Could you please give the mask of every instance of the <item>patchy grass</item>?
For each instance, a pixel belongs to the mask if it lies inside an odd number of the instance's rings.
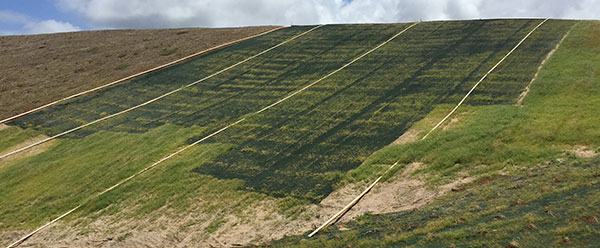
[[[18,127],[13,127],[9,126],[7,128],[0,130],[0,154],[4,154],[8,152],[7,149],[14,146],[22,143],[26,140],[36,136],[40,135],[41,133],[37,131],[29,129],[22,129]]]
[[[589,48],[582,50],[578,43],[587,35],[582,30],[598,24],[584,22],[577,26],[540,73],[539,78],[532,84],[532,92],[525,99],[523,107],[510,105],[464,106],[454,115],[459,117],[459,124],[448,130],[440,128],[427,139],[411,143],[387,147],[373,154],[353,175],[369,173],[380,164],[391,164],[398,160],[404,164],[417,161],[430,165],[421,172],[426,172],[433,183],[443,183],[454,179],[458,172],[465,172],[475,175],[493,172],[513,164],[526,165],[533,165],[556,158],[564,150],[579,145],[589,146],[593,149],[600,146],[600,122],[595,114],[600,105],[598,80],[595,76],[597,69],[593,66],[600,64],[600,58]],[[443,104],[437,108],[427,117],[412,127],[423,135],[441,119],[452,106]]]
[[[126,69],[129,65],[124,63],[120,64],[119,64],[115,66],[115,70],[122,70]]]
[[[461,98],[474,83],[518,42],[540,20],[488,20],[463,22],[429,22],[421,23],[373,53],[315,86],[274,108],[251,118],[216,138],[220,142],[238,144],[238,148],[216,159],[215,163],[200,167],[195,171],[223,179],[237,178],[245,181],[244,188],[278,197],[295,197],[318,203],[333,191],[346,172],[359,166],[373,152],[390,144],[413,124],[427,115],[436,105],[448,103]],[[512,103],[512,97],[517,97],[535,72],[540,61],[570,27],[573,22],[551,21],[532,37],[498,72],[499,76],[491,76],[494,87],[485,88],[480,94],[487,97],[477,99],[475,105],[507,103]],[[396,32],[386,33],[394,25],[372,26],[365,31],[352,26],[350,30],[360,34],[355,36],[356,42],[339,53],[333,53],[337,57],[353,53],[358,49],[366,48],[364,39],[372,42]],[[368,178],[371,173],[353,173],[357,177]],[[395,161],[376,160],[374,164],[391,164]],[[467,159],[458,157],[461,151],[454,151],[455,160]],[[392,31],[401,30],[403,26],[399,25]],[[453,122],[450,126],[459,126],[459,122]],[[447,161],[446,157],[437,160]]]
[[[169,49],[164,49],[160,51],[159,55],[162,56],[168,56],[177,52],[177,48],[173,48]]]
[[[90,202],[81,212],[81,216],[99,217],[103,215],[109,215],[118,213],[124,208],[128,209],[126,216],[131,218],[148,215],[159,209],[166,207],[177,212],[185,212],[195,207],[199,207],[206,214],[216,215],[223,211],[240,208],[264,197],[259,194],[246,194],[242,191],[238,191],[242,184],[241,180],[220,180],[191,172],[194,167],[208,162],[215,157],[230,150],[232,145],[214,143],[193,147],[172,159],[167,161],[150,171],[114,190]]]
[[[559,245],[567,236],[571,245],[578,247],[588,247],[596,243],[600,230],[599,216],[600,210],[600,170],[600,157],[593,160],[580,160],[572,159],[556,161],[533,167],[516,169],[509,175],[499,175],[489,179],[475,182],[464,191],[451,193],[418,210],[382,215],[365,215],[350,223],[343,225],[348,231],[341,231],[335,227],[330,228],[310,239],[300,236],[292,237],[268,244],[271,247],[343,247],[349,245],[353,247],[451,247],[455,246],[484,247],[505,247],[515,241],[522,247],[550,247]]]
[[[578,22],[558,50],[541,71],[522,107],[510,105],[494,105],[462,108],[461,112],[469,112],[467,120],[454,128],[434,132],[428,139],[411,143],[386,147],[372,155],[350,178],[363,179],[365,173],[376,171],[380,164],[390,164],[399,159],[401,163],[422,162],[428,166],[418,172],[433,186],[452,180],[462,173],[480,178],[468,186],[465,191],[451,193],[418,210],[377,216],[364,216],[345,226],[352,230],[342,231],[332,228],[309,240],[302,236],[291,237],[269,244],[270,246],[301,247],[338,247],[348,245],[355,247],[382,247],[386,246],[431,247],[471,246],[484,247],[505,247],[511,244],[521,247],[546,247],[562,245],[580,247],[597,245],[600,232],[599,216],[600,210],[600,158],[584,159],[565,151],[577,146],[584,146],[596,151],[600,145],[600,118],[597,113],[600,108],[600,79],[597,75],[600,67],[600,36],[591,34],[600,28],[600,22]],[[420,130],[428,130],[435,122],[425,119],[413,127]]]

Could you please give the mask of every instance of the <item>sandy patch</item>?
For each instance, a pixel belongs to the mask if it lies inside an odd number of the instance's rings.
[[[9,128],[9,126],[4,124],[0,124],[0,131],[1,131],[5,129]]]
[[[408,143],[413,142],[417,140],[419,135],[421,132],[411,129],[409,130],[408,130],[404,133],[398,138],[393,142],[392,141],[391,145],[395,145]]]
[[[455,117],[451,119],[450,122],[443,127],[443,130],[447,130],[451,128],[458,123],[459,120],[458,117]]]
[[[367,213],[372,214],[380,214],[391,213],[410,210],[418,208],[447,193],[458,186],[472,182],[474,178],[466,177],[451,183],[441,186],[434,190],[428,189],[424,181],[410,176],[414,171],[423,167],[422,163],[412,163],[406,167],[403,172],[384,183],[379,184],[360,201],[345,215],[337,222],[342,223],[347,222],[359,216]],[[341,209],[355,197],[360,194],[362,189],[358,190],[352,184],[347,186],[333,193],[321,202],[322,205],[334,207],[339,211]]]
[[[180,213],[180,217],[175,218],[164,215],[154,219],[152,217],[132,222],[118,216],[120,215],[103,217],[83,227],[73,227],[61,222],[51,226],[26,241],[21,247],[231,247],[251,245],[282,238],[286,235],[297,235],[311,230],[316,225],[323,221],[325,217],[308,220],[301,218],[292,220],[276,212],[274,200],[267,200],[259,204],[250,206],[241,214],[230,214],[223,216],[209,215],[193,210],[186,213]],[[225,221],[215,232],[206,232],[208,226],[221,219]],[[10,242],[19,238],[24,232],[11,236]],[[308,207],[313,211],[318,208]]]
[[[21,152],[0,159],[0,168],[4,162],[18,160],[34,156],[45,151],[50,147],[57,143],[57,140],[51,140],[46,142],[30,148]],[[13,146],[3,151],[2,150],[2,154],[6,154],[13,151],[17,150],[21,148],[35,143],[48,138],[48,136],[44,135],[38,135],[38,136],[28,139],[21,143]]]
[[[577,157],[584,158],[591,158],[597,155],[599,153],[593,150],[588,147],[584,146],[576,146],[574,150],[570,151],[573,152]]]

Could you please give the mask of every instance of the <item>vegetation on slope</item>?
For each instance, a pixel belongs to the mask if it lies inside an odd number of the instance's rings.
[[[195,232],[210,233],[225,223],[227,214],[241,213],[262,200],[285,196],[276,202],[285,214],[296,215],[307,200],[318,201],[345,177],[347,171],[357,166],[372,152],[388,144],[431,110],[437,113],[449,105],[434,106],[441,103],[453,102],[464,94],[477,79],[527,33],[539,20],[488,20],[484,21],[422,23],[409,33],[310,90],[273,109],[249,118],[246,124],[217,136],[207,144],[195,147],[115,190],[90,201],[66,221],[84,230],[89,220],[80,217],[99,218],[116,215],[136,220],[188,211],[204,212],[216,217],[195,219],[188,227],[202,227]],[[333,25],[323,27],[256,60],[148,106],[61,139],[44,152],[24,159],[0,161],[0,188],[8,190],[0,192],[0,231],[31,229],[86,200],[91,195],[104,189],[184,145],[246,114],[251,113],[337,68],[402,29],[406,24],[387,25]],[[229,65],[310,27],[293,27],[241,44],[93,95],[70,102],[11,123],[12,127],[0,131],[0,140],[7,136],[13,144],[41,134],[52,134],[128,107]],[[493,79],[511,86],[496,92],[495,88],[482,89],[488,96],[472,104],[511,103],[531,77],[540,61],[573,23],[566,21],[551,21],[515,54],[515,60],[502,70],[505,77]],[[224,162],[243,153],[245,160],[232,165],[231,173],[249,167],[287,177],[295,186],[290,189],[276,187],[281,185],[277,180],[271,185],[249,184],[261,178],[242,176],[229,178],[201,171],[202,167]],[[495,120],[498,127],[488,132],[497,137],[511,120],[520,118],[507,106],[474,107],[472,120]],[[391,147],[374,156],[350,176],[369,178],[368,168],[396,160],[405,148]],[[444,180],[443,173],[453,176],[457,173],[440,159],[428,161],[439,173],[431,173],[431,179]],[[450,137],[435,134],[423,147],[434,147]],[[481,136],[489,135],[482,127],[491,123],[470,122],[464,125],[479,126]],[[403,162],[427,157],[416,152]],[[316,178],[306,186],[293,181]],[[293,161],[301,161],[311,162],[295,169]],[[324,185],[325,191],[310,192],[318,184]],[[337,160],[329,169],[324,158]],[[282,143],[291,150],[279,154]],[[491,114],[508,115],[498,120]],[[455,143],[446,150],[458,148]],[[413,115],[415,107],[421,111]],[[339,143],[347,146],[330,146]]]
[[[432,185],[452,180],[460,175],[476,176],[478,180],[418,210],[385,215],[365,216],[345,226],[350,231],[340,231],[334,227],[309,240],[302,236],[292,237],[269,244],[273,246],[324,247],[340,247],[348,245],[355,247],[393,246],[430,247],[467,246],[492,247],[545,247],[569,244],[580,247],[597,245],[600,232],[599,214],[600,178],[600,120],[597,114],[600,107],[600,79],[597,75],[600,67],[600,36],[595,30],[600,29],[600,22],[579,22],[541,71],[522,107],[511,105],[496,105],[464,108],[462,124],[451,129],[437,131],[425,140],[387,147],[376,153],[359,169],[351,174],[360,179],[362,172],[371,172],[381,164],[390,164],[399,159],[404,164],[416,161],[426,163],[426,167],[416,173],[426,177]],[[596,153],[595,157],[577,156],[576,149],[587,149],[589,155]],[[446,112],[443,106],[432,114]],[[418,126],[426,131],[426,125]]]

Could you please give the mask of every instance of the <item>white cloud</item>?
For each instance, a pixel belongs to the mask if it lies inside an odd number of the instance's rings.
[[[67,22],[63,22],[50,19],[51,20],[44,20],[40,21],[23,14],[9,11],[0,10],[0,23],[6,23],[15,25],[21,27],[16,30],[4,30],[0,31],[0,35],[32,34],[52,33],[61,32],[65,32],[78,31],[82,29]]]
[[[145,0],[54,0],[57,7],[65,11],[77,14],[93,29],[118,28],[161,28],[184,27],[212,27],[235,26],[334,23],[375,23],[404,22],[422,20],[469,19],[488,18],[541,17],[580,19],[600,19],[600,0],[506,0],[500,1],[492,0],[281,0]],[[78,31],[82,28],[59,20],[36,20],[23,14],[0,10],[0,23],[7,23],[21,27],[15,30],[0,30],[0,34],[27,34]]]
[[[211,1],[203,0],[173,0],[169,1],[157,0],[149,0],[145,1],[137,0],[124,1],[120,0],[56,0],[61,9],[78,13],[87,21],[90,26],[97,28],[157,28],[191,26],[240,26],[274,24],[307,23],[313,23],[319,19],[316,9],[318,5],[317,1],[275,0],[260,0],[250,1],[228,0]]]
[[[588,18],[600,18],[600,0],[506,0],[502,1],[492,0],[338,0],[175,0],[168,1],[160,0],[131,0],[127,1],[117,0],[55,0],[61,9],[79,14],[93,28],[157,28],[195,26],[213,27],[220,26],[241,26],[274,24],[279,25],[329,23],[386,22],[401,22],[421,20],[460,19],[518,17]]]
[[[565,18],[576,19],[600,19],[600,0],[585,0],[580,2],[580,4],[576,6],[565,11]]]
[[[33,34],[51,33],[64,32],[80,31],[80,28],[71,24],[67,22],[63,22],[54,20],[47,20],[26,24],[25,26],[28,31],[28,33]]]

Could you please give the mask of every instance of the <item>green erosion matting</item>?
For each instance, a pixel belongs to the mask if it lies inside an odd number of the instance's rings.
[[[392,142],[413,124],[429,113],[437,104],[457,102],[484,73],[541,20],[478,20],[474,21],[431,22],[421,23],[378,50],[306,91],[259,115],[251,116],[248,121],[212,138],[210,142],[233,144],[238,147],[208,164],[199,164],[195,171],[223,179],[241,179],[245,181],[245,189],[262,192],[278,197],[291,196],[317,202],[330,193],[334,185],[345,172],[356,167],[373,152]],[[210,79],[146,106],[69,134],[67,138],[80,138],[102,131],[144,133],[166,124],[203,127],[205,131],[188,139],[189,143],[271,103],[336,69],[405,28],[409,24],[379,24],[375,25],[327,25],[261,56]],[[307,30],[312,27],[293,27],[277,31],[139,78],[94,94],[67,102],[9,123],[24,128],[31,128],[52,135],[138,104],[201,78]],[[550,20],[537,31],[483,83],[468,104],[500,104],[513,102],[534,74],[540,62],[574,22]]]
[[[229,121],[235,120],[242,115],[255,111],[275,101],[288,93],[301,87],[307,82],[314,80],[339,67],[354,57],[397,32],[396,27],[402,27],[407,24],[393,25],[325,26],[208,80],[126,114],[70,134],[69,137],[82,137],[101,130],[136,132],[144,132],[167,123],[172,123],[184,126],[198,125],[219,128]],[[291,27],[259,37],[264,40],[253,41],[249,46],[244,43],[208,55],[206,60],[203,56],[168,69],[101,92],[75,101],[69,102],[43,112],[20,119],[10,124],[42,130],[49,134],[55,134],[144,102],[166,92],[197,80],[261,51],[308,29],[308,27]],[[203,69],[210,64],[210,70]]]
[[[464,22],[431,22],[419,24],[390,43],[349,67],[290,100],[237,126],[214,138],[213,142],[238,144],[238,148],[223,155],[213,163],[201,166],[194,171],[225,179],[244,179],[246,190],[254,190],[278,197],[290,196],[318,202],[333,191],[333,186],[346,172],[359,166],[369,155],[394,141],[414,123],[428,114],[437,104],[458,102],[477,80],[537,24],[540,20],[487,20]],[[529,38],[484,84],[490,83],[493,87],[483,87],[475,92],[479,97],[467,102],[474,105],[512,103],[534,75],[540,62],[570,27],[572,22],[550,21]]]
[[[142,103],[207,76],[246,58],[258,53],[287,39],[311,28],[312,27],[294,27],[280,30],[245,41],[189,60],[162,70],[153,72],[119,85],[105,89],[93,94],[68,101],[8,123],[10,125],[15,125],[25,128],[29,127],[42,131],[50,136],[100,118],[123,110]],[[237,67],[238,71],[227,75],[221,74],[220,80],[206,81],[197,86],[209,90],[219,86],[226,76],[232,77],[240,73],[268,60],[274,54],[268,53]],[[95,131],[87,129],[71,136],[71,138],[82,137]],[[161,99],[172,103],[174,99]],[[158,103],[153,103],[150,108],[156,107]],[[130,113],[134,115],[140,115],[144,113]],[[185,91],[178,93],[184,95]]]

